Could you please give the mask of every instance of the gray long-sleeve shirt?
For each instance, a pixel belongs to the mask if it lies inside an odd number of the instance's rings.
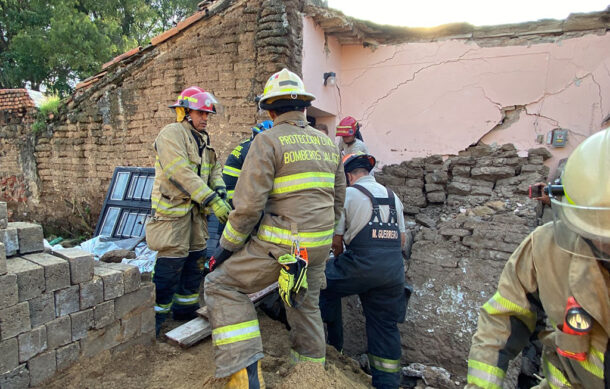
[[[356,188],[348,187],[346,193],[344,211],[335,230],[335,235],[343,235],[343,240],[348,245],[352,240],[369,221],[372,215],[372,204],[368,197]],[[375,181],[374,177],[370,176],[365,176],[358,179],[355,183],[365,188],[374,196],[380,198],[387,198],[387,191],[385,187]],[[395,194],[395,204],[397,212],[400,233],[405,233],[405,225],[403,211],[403,206],[399,198]],[[389,206],[385,205],[381,205],[380,210],[382,221],[386,223],[389,219]]]

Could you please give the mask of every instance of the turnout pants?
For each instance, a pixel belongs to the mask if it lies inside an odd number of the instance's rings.
[[[176,319],[183,319],[193,315],[199,307],[199,288],[204,275],[196,262],[206,254],[207,224],[197,205],[187,214],[178,218],[162,218],[154,217],[146,224],[146,236],[149,247],[158,252],[153,275],[153,280],[156,290],[155,312],[158,332],[161,324],[172,310]]]
[[[276,259],[290,251],[289,247],[275,245],[253,237],[243,247],[205,278],[205,298],[213,330],[212,337],[215,351],[216,377],[227,377],[264,357],[259,325],[255,309],[247,294],[259,291],[278,280],[280,267]],[[308,248],[309,264],[307,276],[308,282],[308,290],[299,308],[286,307],[287,320],[291,328],[291,358],[293,362],[306,361],[325,363],[325,351],[324,330],[318,303],[320,287],[324,279],[324,268],[330,245],[314,248]]]

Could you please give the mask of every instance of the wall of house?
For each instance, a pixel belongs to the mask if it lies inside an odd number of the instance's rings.
[[[34,156],[35,135],[31,128],[36,118],[37,110],[25,89],[11,89],[9,90],[0,90],[0,201],[7,202],[9,215],[12,219],[14,215],[27,216],[30,200],[38,197],[39,183]]]
[[[569,39],[560,37],[532,40],[526,45],[511,45],[510,40],[483,47],[472,41],[458,40],[390,45],[368,48],[352,45],[338,48],[326,44],[324,32],[307,16],[304,20],[305,51],[304,64],[314,63],[337,66],[337,95],[324,89],[322,104],[328,106],[339,105],[338,116],[352,115],[361,121],[366,143],[382,164],[398,163],[406,159],[434,154],[454,155],[480,140],[488,144],[513,143],[521,153],[532,147],[538,147],[537,135],[545,137],[550,130],[559,127],[569,129],[567,148],[551,150],[554,157],[547,162],[551,166],[564,157],[587,136],[598,130],[601,121],[610,111],[610,50],[610,34],[591,34]],[[304,68],[304,78],[313,78],[320,73],[320,67]],[[314,85],[313,90],[322,88]]]
[[[272,73],[284,67],[300,72],[302,44],[300,30],[302,1],[259,0],[226,2],[228,8],[219,14],[197,22],[187,29],[132,58],[129,64],[118,64],[106,69],[107,74],[87,89],[79,91],[37,141],[35,154],[42,190],[43,206],[36,208],[36,219],[44,222],[45,226],[56,225],[63,234],[79,231],[91,232],[95,225],[115,166],[154,166],[152,143],[161,128],[175,120],[175,112],[168,107],[183,89],[191,85],[198,85],[215,94],[223,108],[218,115],[212,116],[208,127],[212,143],[223,162],[233,147],[251,134],[250,127],[260,119],[254,97],[262,92],[264,84]]]

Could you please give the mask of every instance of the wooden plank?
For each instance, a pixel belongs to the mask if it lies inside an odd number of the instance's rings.
[[[181,347],[186,348],[191,346],[211,335],[212,331],[211,325],[206,319],[199,317],[169,331],[165,334],[171,343],[177,344]]]
[[[197,310],[198,317],[166,333],[165,335],[170,341],[170,342],[183,348],[187,348],[193,345],[211,335],[212,330],[209,321],[207,320],[208,316],[207,305]],[[251,301],[255,304],[277,289],[279,283],[275,282],[262,290],[248,295]]]

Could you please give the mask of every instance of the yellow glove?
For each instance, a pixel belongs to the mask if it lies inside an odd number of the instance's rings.
[[[279,257],[278,261],[282,267],[280,273],[278,280],[279,292],[281,298],[289,307],[296,307],[298,304],[296,297],[303,294],[308,287],[307,280],[307,262],[290,254],[286,254]]]
[[[229,204],[219,196],[217,196],[209,203],[215,215],[218,219],[221,224],[225,224],[227,222],[228,218],[231,208]]]

